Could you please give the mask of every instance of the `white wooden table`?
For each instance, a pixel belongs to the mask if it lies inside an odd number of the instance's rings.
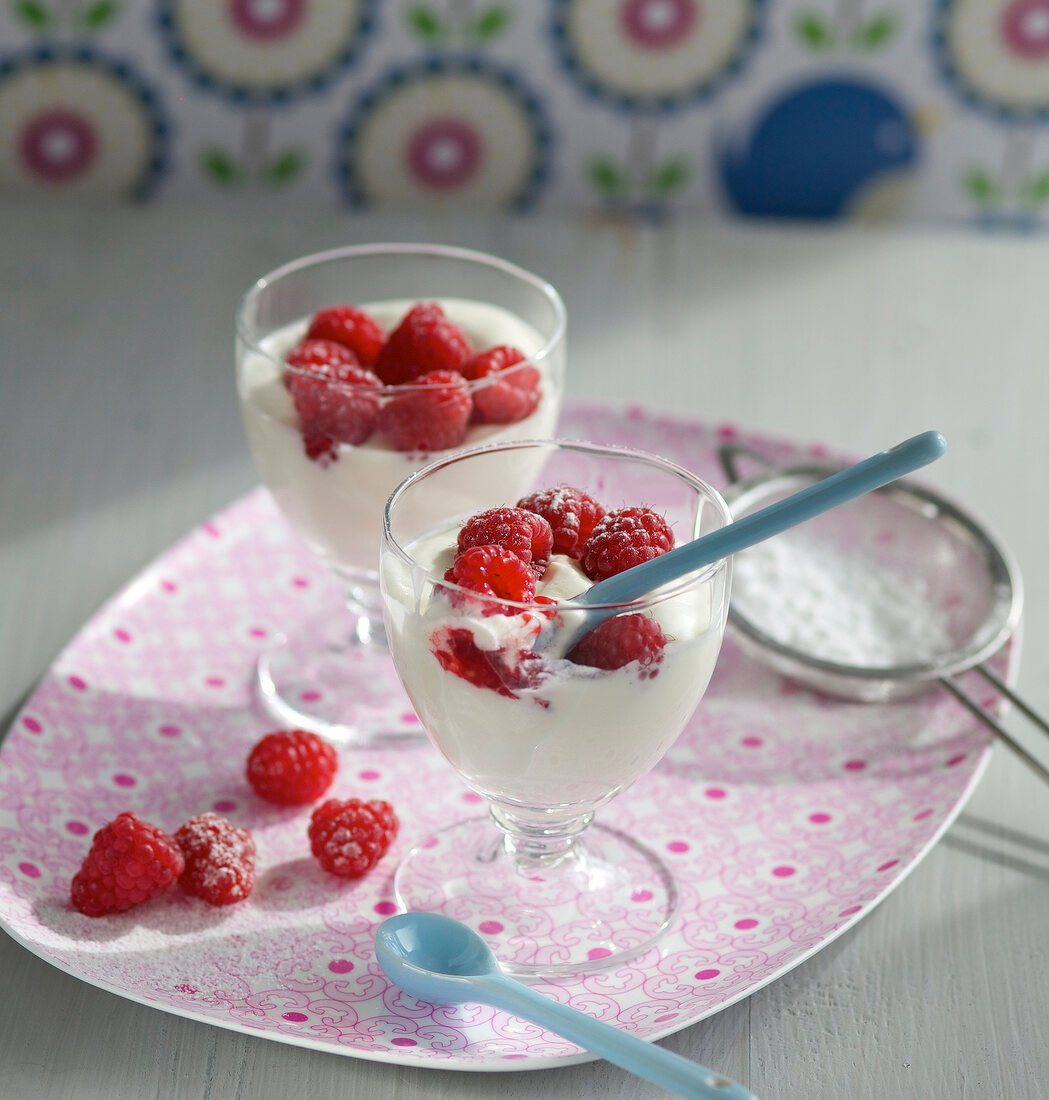
[[[1045,241],[930,231],[882,236],[858,231],[688,225],[645,228],[614,223],[347,215],[240,203],[197,210],[176,205],[127,210],[33,206],[8,201],[0,209],[0,702],[5,725],[56,653],[105,599],[183,533],[255,484],[233,396],[231,316],[236,298],[249,281],[288,257],[335,244],[386,239],[443,241],[491,250],[544,274],[562,290],[570,313],[569,399],[602,394],[868,454],[932,426],[945,432],[951,446],[930,479],[986,517],[1013,548],[1024,572],[1027,598],[1020,691],[1049,712],[1049,431],[1049,247]],[[664,1040],[665,1046],[743,1080],[762,1098],[1033,1098],[1049,1093],[1049,790],[1000,747],[972,799],[942,841],[887,900],[818,955],[743,1002]],[[664,1094],[603,1062],[528,1073],[471,1074],[391,1066],[309,1051],[196,1023],[121,999],[67,976],[0,935],[0,1097],[69,1100],[284,1098],[651,1097]],[[1025,742],[1049,760],[1049,742],[1024,733]]]

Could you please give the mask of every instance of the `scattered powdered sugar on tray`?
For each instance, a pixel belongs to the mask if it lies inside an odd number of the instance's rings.
[[[774,640],[807,656],[855,667],[882,668],[935,661],[954,650],[945,612],[934,604],[926,578],[886,568],[865,555],[795,533],[778,536],[735,557],[732,600],[738,612]]]

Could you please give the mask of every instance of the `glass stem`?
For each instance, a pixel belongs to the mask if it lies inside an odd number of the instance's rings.
[[[593,812],[575,816],[556,818],[542,812],[534,814],[491,804],[490,811],[493,821],[503,833],[505,850],[513,857],[519,869],[524,873],[536,873],[559,865],[576,854],[580,837],[592,820]]]

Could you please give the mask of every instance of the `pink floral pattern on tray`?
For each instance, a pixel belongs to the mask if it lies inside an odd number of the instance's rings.
[[[394,908],[391,879],[400,854],[435,829],[478,812],[478,797],[462,787],[430,745],[372,751],[344,750],[332,795],[387,798],[398,808],[402,830],[388,857],[363,881],[346,882],[324,873],[310,856],[305,832],[310,809],[280,809],[255,798],[243,775],[247,751],[273,724],[253,703],[253,664],[260,647],[278,630],[305,621],[340,601],[338,589],[288,530],[261,488],[193,531],[133,581],[89,621],[50,668],[13,724],[0,750],[0,921],[11,935],[50,963],[99,987],[177,1014],[281,1041],[377,1060],[447,1068],[524,1069],[583,1061],[591,1057],[552,1033],[483,1006],[435,1007],[415,1001],[387,983],[373,956],[373,930]],[[707,698],[661,766],[599,813],[599,821],[641,839],[670,862],[682,890],[680,917],[662,942],[627,966],[540,986],[549,995],[639,1035],[655,1039],[727,1007],[801,962],[869,911],[925,854],[964,804],[989,758],[989,735],[944,692],[882,707],[838,701],[795,686],[746,658],[729,634]],[[213,808],[253,831],[258,849],[259,884],[245,904],[218,910],[174,892],[117,918],[89,919],[71,910],[67,889],[97,827],[125,808],[171,831],[193,814]],[[566,409],[560,433],[658,451],[723,486],[716,446],[730,436],[783,463],[822,451],[648,412],[587,405]],[[1017,655],[1012,647],[994,662],[1010,674]],[[499,914],[477,914],[479,928]]]

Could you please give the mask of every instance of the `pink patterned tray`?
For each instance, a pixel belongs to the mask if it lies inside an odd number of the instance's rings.
[[[431,829],[478,812],[477,797],[465,790],[429,745],[385,751],[344,751],[333,796],[386,797],[396,805],[403,825],[396,846],[370,877],[349,884],[322,872],[309,855],[304,833],[310,810],[277,809],[256,799],[242,776],[247,750],[273,723],[253,708],[251,677],[257,650],[277,629],[303,622],[339,600],[338,591],[285,527],[265,491],[254,491],[188,535],[93,616],[45,675],[0,748],[0,922],[15,939],[57,967],[113,993],[187,1017],[297,1045],[387,1062],[473,1070],[520,1070],[571,1064],[591,1057],[552,1033],[481,1006],[432,1009],[390,987],[373,957],[373,929],[393,909],[391,875],[401,852]],[[681,916],[659,948],[616,970],[539,986],[552,996],[646,1038],[656,1039],[711,1015],[799,964],[871,910],[919,862],[960,810],[988,761],[988,733],[943,692],[886,707],[839,702],[791,685],[745,658],[729,636],[707,696],[688,729],[655,771],[599,813],[600,821],[642,838],[673,865],[683,889]],[[259,853],[259,882],[246,904],[218,910],[174,892],[117,918],[89,919],[71,910],[67,889],[97,827],[125,808],[170,830],[195,813],[213,808],[254,831]],[[575,406],[562,417],[562,435],[638,446],[664,454],[720,486],[716,445],[731,436],[784,463],[818,452],[695,422],[596,406]]]

